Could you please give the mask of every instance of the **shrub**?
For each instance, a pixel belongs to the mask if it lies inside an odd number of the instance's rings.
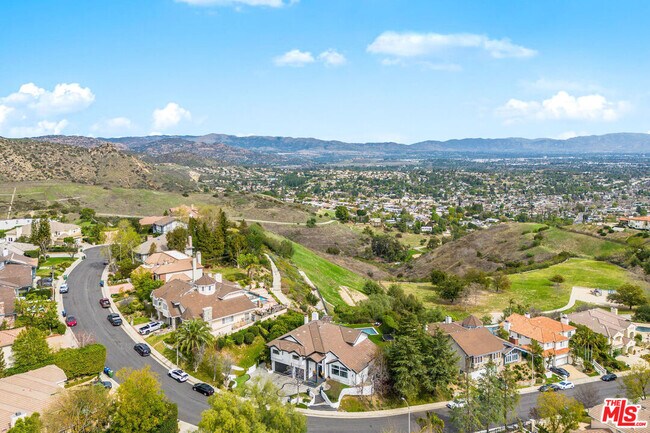
[[[240,333],[238,333],[233,335],[233,340],[235,344],[239,346],[239,345],[243,344],[244,340],[244,335]]]
[[[255,335],[251,332],[247,332],[244,336],[244,343],[248,345],[252,344],[255,338]]]
[[[331,246],[326,249],[326,253],[334,255],[339,255],[341,251],[339,247],[335,246]]]
[[[68,379],[84,376],[95,375],[99,373],[103,370],[106,360],[106,349],[103,345],[97,344],[92,344],[76,349],[63,349],[56,353],[54,357],[54,363],[66,373]]]

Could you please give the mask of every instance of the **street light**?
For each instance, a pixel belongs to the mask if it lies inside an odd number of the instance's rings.
[[[410,406],[407,400],[403,397],[401,397],[401,401],[402,400],[406,403],[408,410],[408,433],[411,433],[411,421]]]

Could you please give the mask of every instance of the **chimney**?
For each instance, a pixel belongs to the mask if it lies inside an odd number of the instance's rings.
[[[221,273],[215,273],[213,277],[216,282],[218,283],[222,283],[223,281],[223,277]]]
[[[304,318],[304,323],[305,325],[309,323],[309,319],[308,315],[305,315]]]
[[[188,239],[187,244],[189,249],[191,250],[193,247],[192,240],[192,236],[190,235],[188,235]]]
[[[202,255],[200,251],[197,251],[196,254],[196,259],[198,264],[201,265],[202,259]]]
[[[312,321],[316,321],[319,320],[319,316],[318,312],[312,312],[311,319]]]
[[[23,412],[15,412],[15,413],[11,415],[10,422],[11,427],[15,427],[16,424],[19,419],[23,419],[27,417],[27,413]]]
[[[445,316],[445,318],[444,323],[449,324],[453,322],[451,321],[453,321],[451,316]]]
[[[212,307],[204,307],[203,310],[202,316],[204,321],[208,322],[212,321]]]
[[[197,262],[196,258],[193,258],[192,261],[192,271],[191,278],[193,282],[196,280],[196,274]]]
[[[523,315],[528,319],[532,318],[531,317],[531,314],[528,312],[527,312]]]
[[[618,308],[616,307],[611,307],[611,313],[616,314],[614,315],[618,315]]]
[[[563,314],[562,314],[560,318],[560,322],[564,325],[569,325],[569,320],[567,315]]]
[[[511,323],[507,320],[503,322],[503,328],[506,332],[510,333]]]

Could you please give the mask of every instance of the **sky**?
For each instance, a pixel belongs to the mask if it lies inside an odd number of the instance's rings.
[[[404,143],[470,137],[547,137],[564,139],[579,135],[650,131],[650,2],[643,0],[617,2],[594,0],[453,0],[24,0],[0,2],[0,136],[15,137],[57,134],[109,137],[157,134],[199,134],[269,135],[322,138],[358,142],[395,141]]]

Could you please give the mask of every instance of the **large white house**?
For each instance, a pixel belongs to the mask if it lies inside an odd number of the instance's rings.
[[[618,219],[622,223],[626,223],[628,227],[635,229],[644,230],[650,230],[650,216],[640,216],[638,217],[628,217]]]
[[[377,347],[363,331],[333,324],[322,320],[313,320],[296,329],[269,342],[271,365],[274,372],[291,376],[307,382],[318,382],[328,378],[347,385],[354,386],[362,384],[367,380],[371,364],[375,357]]]

